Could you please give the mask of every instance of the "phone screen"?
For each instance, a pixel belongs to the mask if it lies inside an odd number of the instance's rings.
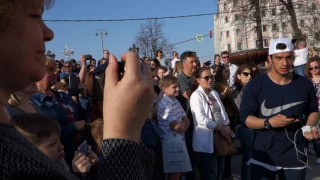
[[[86,155],[88,154],[88,147],[86,139],[78,148],[78,151],[83,154]]]
[[[125,61],[121,60],[118,65],[118,69],[119,79],[121,80],[123,78],[125,71]]]

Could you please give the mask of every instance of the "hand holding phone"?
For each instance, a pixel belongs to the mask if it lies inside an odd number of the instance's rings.
[[[88,154],[88,145],[86,140],[78,147],[78,151],[83,154],[86,155]]]

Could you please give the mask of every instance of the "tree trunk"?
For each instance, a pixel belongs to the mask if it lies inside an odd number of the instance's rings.
[[[288,1],[280,0],[279,0],[286,8],[287,9],[289,14],[291,18],[291,23],[292,29],[294,33],[294,34],[293,38],[296,39],[305,40],[306,38],[302,33],[298,26],[297,18],[296,15],[294,7],[292,0],[286,0]]]
[[[257,40],[258,42],[257,47],[258,49],[262,49],[263,47],[263,39],[262,28],[262,24],[260,8],[260,4],[259,0],[251,0],[251,3],[253,3],[255,9],[256,15],[255,19],[256,23]]]

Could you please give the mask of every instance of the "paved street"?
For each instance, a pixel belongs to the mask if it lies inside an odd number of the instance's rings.
[[[306,180],[320,180],[320,165],[316,164],[315,165],[316,157],[315,155],[309,155],[309,165],[310,165],[312,169],[308,169],[307,172],[307,176]],[[241,156],[243,155],[236,155],[232,157],[232,168],[233,174],[238,175],[242,174],[241,173],[241,168],[242,158]],[[236,145],[239,146],[239,144],[236,140]],[[312,146],[311,142],[310,145],[312,150],[313,149]],[[235,178],[234,180],[236,180]]]

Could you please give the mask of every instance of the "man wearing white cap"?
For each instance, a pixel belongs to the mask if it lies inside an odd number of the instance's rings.
[[[249,128],[254,130],[254,135],[252,157],[249,161],[250,167],[250,179],[255,180],[260,180],[262,179],[271,180],[275,179],[277,174],[280,179],[301,180],[305,179],[307,163],[307,155],[303,153],[307,147],[308,140],[318,138],[318,130],[316,126],[319,117],[318,113],[316,93],[311,82],[307,79],[291,72],[294,55],[294,48],[291,40],[284,38],[272,39],[269,49],[269,53],[268,60],[271,67],[269,72],[259,76],[247,84],[244,90],[240,108],[240,116],[241,122]]]

